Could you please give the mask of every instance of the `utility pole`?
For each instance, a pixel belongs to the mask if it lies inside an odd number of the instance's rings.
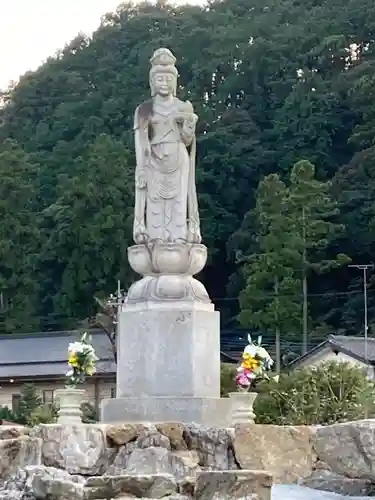
[[[354,268],[358,269],[363,271],[363,285],[364,307],[364,340],[365,344],[364,349],[364,354],[366,365],[367,367],[368,361],[368,318],[367,295],[367,270],[375,268],[373,262],[372,264],[360,265],[350,265],[347,267]]]
[[[109,297],[108,301],[111,306],[115,308],[114,320],[117,326],[118,321],[119,313],[119,312],[126,298],[125,294],[121,289],[121,284],[120,280],[117,280],[117,289],[115,294],[111,294]]]
[[[274,281],[274,289],[276,301],[275,316],[275,326],[276,324],[275,333],[276,356],[276,371],[279,375],[281,368],[281,350],[280,346],[281,342],[280,336],[279,317],[279,284],[277,276]]]
[[[303,304],[303,321],[302,325],[303,329],[302,334],[302,355],[306,354],[308,350],[308,300],[307,295],[308,291],[307,286],[307,262],[306,239],[306,218],[305,209],[303,206],[302,211],[302,238],[303,242],[302,265],[302,282]]]
[[[109,314],[107,314],[110,318],[110,325],[106,331],[109,338],[111,342],[115,362],[117,362],[117,341],[118,331],[119,315],[123,305],[126,300],[126,294],[122,291],[120,279],[117,282],[117,289],[115,293],[110,295],[107,301],[107,306],[109,306]]]

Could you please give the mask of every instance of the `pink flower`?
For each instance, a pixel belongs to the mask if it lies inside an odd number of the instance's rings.
[[[237,384],[243,387],[249,387],[251,383],[246,373],[240,373],[236,376],[236,380],[235,378]]]

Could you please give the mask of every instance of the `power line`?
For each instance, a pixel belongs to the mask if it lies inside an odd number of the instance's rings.
[[[307,297],[327,297],[331,296],[332,297],[341,296],[358,295],[364,292],[361,290],[354,290],[356,291],[335,292],[313,293],[309,293]],[[270,292],[270,293],[260,291],[253,297],[265,297],[263,298],[270,297],[268,298],[276,297],[276,294]],[[280,297],[303,297],[303,294],[289,293],[278,293],[277,296]],[[214,301],[238,301],[238,297],[225,297],[221,298],[214,298],[210,300]],[[253,295],[249,294],[250,298]],[[375,289],[370,289],[374,291]]]

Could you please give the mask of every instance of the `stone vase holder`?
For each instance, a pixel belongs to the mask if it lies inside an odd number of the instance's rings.
[[[58,420],[56,421],[60,424],[68,424],[66,425],[81,424],[82,422],[82,414],[81,405],[84,399],[85,390],[75,388],[68,387],[56,390],[56,401],[59,406]]]
[[[254,423],[255,418],[256,416],[253,409],[253,406],[258,393],[252,392],[230,392],[229,396],[231,404],[230,403],[231,421],[233,427],[237,424],[243,424]]]

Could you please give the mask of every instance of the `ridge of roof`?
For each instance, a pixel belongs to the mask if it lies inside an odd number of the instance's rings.
[[[352,341],[364,341],[366,337],[362,336],[355,336],[337,335],[331,334],[330,336],[329,334],[328,340],[332,339],[333,340]],[[375,342],[375,338],[373,337],[367,337],[367,342]]]
[[[287,365],[289,368],[299,364],[312,355],[320,351],[325,347],[329,346],[340,352],[360,361],[365,363],[366,362],[375,366],[375,353],[365,358],[364,354],[357,350],[352,348],[355,346],[349,344],[354,343],[357,347],[359,343],[364,343],[365,337],[340,335],[329,334],[328,338],[303,355],[300,356]],[[369,336],[366,341],[371,344],[373,349],[375,342],[375,338]]]
[[[76,329],[74,330],[66,330],[60,331],[60,330],[44,332],[35,332],[29,333],[25,332],[21,332],[5,334],[0,334],[0,340],[9,340],[29,338],[65,337],[68,337],[74,335],[78,335],[83,331]],[[86,329],[92,335],[97,335],[99,334],[106,335],[106,333],[100,329],[97,328],[93,329]]]

